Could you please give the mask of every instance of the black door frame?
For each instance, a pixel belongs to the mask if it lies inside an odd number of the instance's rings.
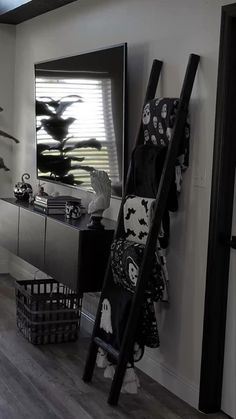
[[[218,72],[215,131],[212,180],[210,216],[205,301],[201,370],[199,402],[199,409],[206,413],[212,413],[220,411],[221,405],[225,336],[230,252],[230,245],[232,220],[236,154],[236,3],[228,6],[222,6],[221,27]]]

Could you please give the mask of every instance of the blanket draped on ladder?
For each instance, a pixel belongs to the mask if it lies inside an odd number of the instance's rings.
[[[159,98],[147,102],[143,110],[143,123],[144,143],[136,147],[132,155],[131,164],[132,194],[126,197],[124,207],[124,236],[115,239],[111,246],[111,277],[106,286],[102,303],[99,337],[119,351],[129,313],[148,234],[152,222],[153,210],[167,151],[175,121],[179,100],[175,98]],[[160,345],[158,330],[155,313],[154,303],[160,301],[168,302],[168,275],[166,265],[165,251],[169,245],[170,227],[170,221],[169,212],[178,211],[178,197],[181,189],[182,179],[182,174],[188,166],[189,160],[189,149],[190,127],[188,119],[185,126],[173,175],[173,179],[160,229],[155,255],[152,264],[152,272],[148,282],[138,324],[133,354],[129,362],[124,379],[122,388],[122,392],[136,393],[140,384],[133,367],[135,361],[140,360],[143,355],[145,346],[156,348]],[[113,378],[114,374],[113,359],[100,348],[97,357],[97,366],[105,368],[104,377]]]

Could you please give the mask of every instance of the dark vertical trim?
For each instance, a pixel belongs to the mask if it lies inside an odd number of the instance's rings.
[[[212,181],[210,217],[207,267],[203,335],[199,404],[199,409],[207,414],[219,411],[221,406],[222,385],[227,305],[228,281],[230,254],[230,249],[229,245],[231,233],[234,189],[236,152],[235,131],[236,99],[236,56],[235,52],[236,30],[236,4],[222,8],[221,29],[219,56],[216,113]]]
[[[16,252],[17,252],[16,254],[18,257],[19,253],[19,237],[20,221],[20,208],[18,208],[18,212],[17,227],[17,247]]]
[[[127,174],[128,168],[128,85],[127,80],[128,76],[127,67],[127,63],[128,47],[127,43],[124,43],[123,56],[124,67],[123,74],[123,134],[122,132],[123,138],[123,145],[122,149],[123,153],[122,172],[122,196],[125,186],[125,182]]]

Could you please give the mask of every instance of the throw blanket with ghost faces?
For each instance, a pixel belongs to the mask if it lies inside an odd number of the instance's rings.
[[[110,344],[115,349],[119,351],[120,350],[125,329],[129,315],[133,295],[128,291],[113,283],[112,276],[106,286],[105,290],[103,290],[104,296],[102,303],[100,323],[99,333],[99,337],[108,344]],[[144,346],[143,337],[137,334],[136,335],[136,343],[134,346],[133,354],[129,360],[126,371],[121,391],[129,393],[137,393],[139,385],[139,381],[134,370],[133,365],[134,361],[138,361],[142,357],[144,350]],[[103,350],[99,348],[97,356],[97,366],[104,369],[104,377],[112,379],[115,371],[114,366],[114,359]],[[145,330],[146,325],[144,322],[140,330]],[[148,318],[146,316],[144,321],[148,322]]]
[[[100,322],[99,337],[114,348],[119,351],[121,347],[122,341],[130,310],[131,307],[133,294],[126,289],[117,284],[117,285],[113,283],[111,287],[109,285],[104,291],[104,298],[102,302],[101,317]],[[142,306],[135,338],[135,350],[129,361],[133,365],[133,361],[138,361],[142,356],[144,351],[144,347],[147,346],[154,348],[159,347],[159,338],[152,297],[148,293]],[[113,362],[112,358],[110,359],[108,354],[108,359]]]
[[[135,290],[139,269],[142,261],[145,245],[131,242],[121,238],[114,241],[111,248],[111,262],[112,274],[103,291],[104,297],[102,303],[99,337],[109,344],[115,349],[120,350],[122,339],[129,315],[133,294]],[[154,301],[162,300],[165,288],[164,281],[164,274],[156,253],[151,276],[147,286],[144,302],[143,302],[135,338],[138,355],[136,354],[129,360],[131,364],[136,360],[142,356],[145,345],[154,348],[159,347],[159,338],[154,307]]]

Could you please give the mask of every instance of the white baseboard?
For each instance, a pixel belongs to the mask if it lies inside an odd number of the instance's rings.
[[[138,368],[148,375],[164,387],[181,399],[196,409],[198,409],[199,393],[199,387],[195,384],[179,374],[179,373],[160,362],[148,353],[148,349],[146,349],[143,357],[140,362],[136,364]]]

